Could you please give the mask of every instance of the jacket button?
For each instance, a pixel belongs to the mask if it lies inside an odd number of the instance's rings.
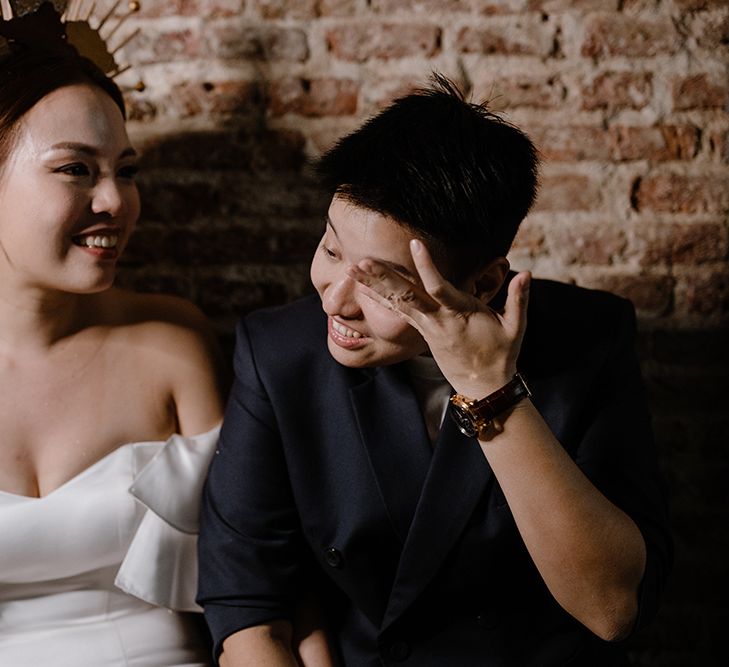
[[[324,558],[326,562],[330,567],[338,569],[342,567],[343,563],[343,559],[342,555],[340,551],[333,547],[328,547],[324,552]]]
[[[397,641],[389,646],[387,653],[390,659],[397,662],[405,661],[411,655],[411,647],[406,641]]]

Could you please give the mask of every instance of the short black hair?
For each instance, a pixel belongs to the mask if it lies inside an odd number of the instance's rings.
[[[520,224],[534,202],[538,185],[538,151],[525,133],[487,109],[487,105],[470,103],[452,82],[438,74],[432,74],[430,86],[398,99],[355,131],[338,141],[317,163],[317,172],[322,185],[330,195],[337,195],[356,205],[391,217],[427,242],[436,255],[450,263],[452,271],[461,278],[494,258],[507,254]]]

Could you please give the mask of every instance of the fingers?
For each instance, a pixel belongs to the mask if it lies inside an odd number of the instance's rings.
[[[410,250],[415,266],[424,288],[430,295],[436,298],[443,292],[447,283],[436,267],[428,251],[423,242],[417,239],[410,240]]]
[[[454,311],[464,312],[480,309],[471,296],[462,292],[455,287],[441,275],[432,259],[428,250],[423,242],[417,239],[411,239],[410,244],[411,253],[417,271],[426,292],[438,303]]]
[[[363,294],[383,306],[401,314],[411,321],[421,313],[429,313],[438,306],[423,289],[386,265],[371,259],[364,259],[356,265],[349,267],[348,275],[360,284],[360,289]]]
[[[531,272],[525,271],[516,275],[511,281],[508,287],[507,297],[502,316],[502,320],[504,324],[512,333],[518,337],[522,336],[526,327],[527,313],[529,298],[529,291],[531,280]]]

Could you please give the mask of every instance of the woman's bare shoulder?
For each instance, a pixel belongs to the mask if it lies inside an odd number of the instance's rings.
[[[167,362],[175,375],[193,371],[208,372],[212,369],[219,374],[221,357],[216,337],[208,320],[199,308],[190,302],[179,297],[166,295],[137,293],[125,290],[113,289],[107,291],[98,311],[103,324],[111,333],[111,337],[120,343],[132,346],[137,352],[154,358],[154,366]]]
[[[182,432],[195,433],[206,429],[220,419],[222,408],[221,397],[228,383],[220,349],[209,322],[200,309],[187,300],[174,296],[137,293],[114,289],[109,291],[103,308],[106,321],[115,336],[135,350],[135,354],[144,357],[147,370],[169,387],[174,399]]]
[[[176,296],[159,294],[139,293],[115,288],[107,291],[103,298],[102,306],[107,322],[112,325],[121,326],[148,325],[153,328],[163,325],[185,329],[200,330],[206,331],[210,329],[210,324],[201,310],[190,301]]]

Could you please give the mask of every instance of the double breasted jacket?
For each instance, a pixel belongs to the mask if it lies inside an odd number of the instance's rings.
[[[238,325],[235,359],[236,377],[204,495],[199,542],[200,597],[219,654],[222,640],[239,629],[291,616],[297,601],[306,591],[315,593],[342,664],[360,667],[392,664],[477,666],[619,665],[624,658],[621,646],[600,641],[560,607],[547,590],[522,541],[504,495],[477,442],[464,436],[447,417],[433,447],[407,374],[399,365],[360,370],[341,366],[328,353],[326,319],[317,296],[251,314]],[[598,489],[637,523],[647,544],[648,562],[640,593],[638,628],[653,616],[670,567],[671,544],[642,383],[634,350],[634,316],[631,304],[612,295],[547,281],[532,281],[527,331],[518,364],[531,386],[534,403],[562,445]]]

